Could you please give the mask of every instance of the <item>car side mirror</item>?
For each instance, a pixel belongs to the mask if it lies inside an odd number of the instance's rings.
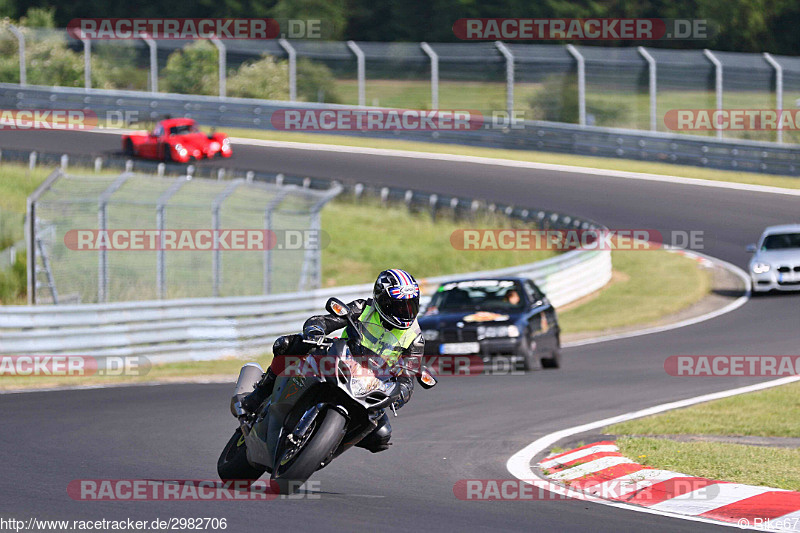
[[[338,299],[332,296],[327,302],[325,307],[327,311],[331,314],[338,316],[347,316],[350,312],[349,307]]]
[[[746,246],[746,252],[749,253],[756,253],[757,249],[756,245],[754,244],[750,244]]]

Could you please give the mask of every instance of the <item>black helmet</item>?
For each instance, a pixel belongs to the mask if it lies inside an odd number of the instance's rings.
[[[397,269],[391,269],[380,272],[373,289],[373,300],[377,310],[384,321],[395,328],[408,329],[413,323],[419,311],[420,293],[419,287],[415,279],[409,274],[403,270]]]

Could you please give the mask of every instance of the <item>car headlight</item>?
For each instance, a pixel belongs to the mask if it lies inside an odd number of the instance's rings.
[[[187,152],[187,150],[179,143],[178,142],[175,146],[176,151],[182,156],[185,156]]]
[[[423,338],[427,341],[435,341],[439,338],[439,334],[438,330],[432,329],[429,330],[423,330],[422,332]]]
[[[771,267],[768,263],[757,262],[752,265],[752,269],[753,273],[758,274],[762,274],[770,271]]]
[[[513,337],[518,337],[520,333],[519,328],[515,325],[509,325],[507,326],[479,326],[477,329],[477,334],[479,339],[488,338]]]

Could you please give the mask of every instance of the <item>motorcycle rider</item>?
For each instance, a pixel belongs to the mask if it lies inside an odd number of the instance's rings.
[[[358,299],[348,304],[351,320],[360,322],[362,326],[361,348],[368,354],[375,354],[382,357],[388,366],[394,365],[400,358],[407,356],[423,357],[424,341],[416,319],[419,311],[420,289],[413,276],[401,269],[387,269],[379,274],[373,288],[372,299]],[[278,338],[273,345],[273,361],[256,385],[254,391],[241,401],[242,410],[253,413],[271,394],[277,377],[284,370],[286,355],[307,355],[313,345],[304,341],[318,342],[323,336],[349,325],[346,318],[331,314],[311,316],[304,324],[302,334],[287,335]],[[374,453],[388,449],[391,432],[388,416],[383,410],[379,416],[377,428],[356,445],[367,449]],[[413,378],[402,375],[390,379],[396,382],[393,405],[396,410],[409,401],[413,391]],[[354,355],[360,355],[358,348],[354,347]],[[348,337],[346,329],[342,338]]]

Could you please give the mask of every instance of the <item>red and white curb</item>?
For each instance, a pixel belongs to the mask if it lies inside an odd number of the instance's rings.
[[[712,480],[644,466],[622,455],[613,441],[601,441],[548,457],[537,464],[548,479],[561,483],[590,497],[627,503],[657,511],[725,522],[767,530],[784,531],[800,531],[800,492]]]
[[[668,508],[662,509],[633,504],[626,501],[600,498],[540,476],[533,469],[533,458],[541,456],[556,443],[583,433],[597,430],[618,423],[710,401],[771,388],[800,381],[800,376],[792,376],[770,381],[712,393],[659,405],[563,429],[540,437],[512,455],[506,463],[507,470],[517,479],[536,488],[557,495],[629,511],[732,527],[752,529],[762,531],[782,531],[773,524],[758,523],[754,520],[749,523],[745,519],[735,522],[727,522],[702,516],[674,512]],[[794,511],[787,509],[783,516],[791,521],[795,517],[800,518]]]

